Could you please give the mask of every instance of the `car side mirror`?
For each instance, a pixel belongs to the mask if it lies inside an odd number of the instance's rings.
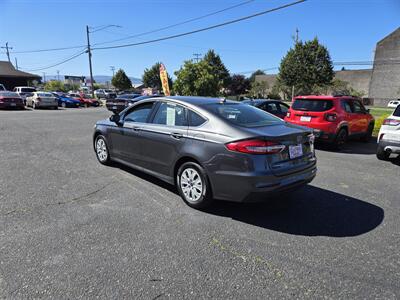
[[[110,121],[116,123],[119,127],[121,124],[120,115],[118,114],[114,114],[110,116]]]

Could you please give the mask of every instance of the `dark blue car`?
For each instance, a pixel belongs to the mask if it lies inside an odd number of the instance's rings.
[[[66,95],[58,93],[53,93],[53,95],[57,97],[58,102],[58,106],[62,107],[64,108],[69,107],[73,108],[80,107],[80,101],[66,96]]]

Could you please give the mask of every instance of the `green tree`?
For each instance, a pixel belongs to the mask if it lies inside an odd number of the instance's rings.
[[[261,70],[257,70],[251,74],[249,78],[249,80],[251,83],[254,82],[257,75],[265,75],[267,74],[263,71]]]
[[[191,61],[185,61],[183,66],[179,70],[175,72],[177,78],[174,83],[174,92],[180,95],[195,96],[217,96],[220,92],[222,88],[222,81],[219,80],[219,76],[214,72],[214,68],[204,60],[202,60],[196,64]]]
[[[268,94],[269,87],[268,82],[264,81],[255,81],[251,83],[251,88],[249,92],[249,96],[253,98],[267,98]]]
[[[123,90],[132,88],[132,83],[128,76],[126,74],[122,69],[119,69],[115,74],[112,79],[111,82],[114,87],[118,89]]]
[[[304,43],[301,41],[296,43],[293,49],[290,49],[286,55],[282,60],[280,65],[278,79],[285,89],[294,87],[294,91],[295,95],[304,94],[310,94],[314,88],[330,84],[334,76],[332,61],[328,51],[326,47],[320,44],[316,37],[312,40]]]
[[[230,79],[228,85],[227,84],[226,88],[228,92],[228,95],[238,95],[245,94],[250,88],[250,83],[249,79],[245,78],[245,76],[239,74],[235,74],[230,77]]]
[[[149,87],[154,88],[160,91],[162,91],[162,85],[160,77],[160,67],[161,63],[157,62],[149,69],[146,68],[142,77],[142,81],[145,87]],[[168,73],[168,82],[170,90],[172,89],[173,83],[172,78],[171,78]]]
[[[59,81],[51,80],[52,81],[47,81],[44,86],[44,89],[47,91],[58,91],[67,92],[66,87],[63,82]]]
[[[224,64],[223,63],[219,55],[215,53],[215,51],[211,49],[204,55],[206,56],[201,60],[207,63],[207,64],[211,66],[212,69],[216,76],[217,80],[221,81],[223,86],[226,87],[229,83],[230,75],[228,70]]]

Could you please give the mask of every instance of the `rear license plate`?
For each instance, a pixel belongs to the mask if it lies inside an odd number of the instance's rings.
[[[289,148],[289,155],[290,159],[295,159],[293,158],[301,157],[303,154],[302,144],[297,144],[299,145],[290,145]]]
[[[10,103],[10,106],[16,106],[16,103]]]
[[[300,119],[300,121],[305,122],[310,122],[311,120],[311,116],[301,116]]]

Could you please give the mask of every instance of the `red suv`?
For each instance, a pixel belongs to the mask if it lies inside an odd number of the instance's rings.
[[[314,129],[314,134],[318,140],[329,142],[339,148],[344,144],[349,137],[358,137],[367,142],[370,140],[374,126],[374,118],[364,106],[358,98],[347,96],[319,96],[312,95],[308,96],[299,96],[294,98],[291,106],[285,118],[285,121],[295,124],[308,127]]]

